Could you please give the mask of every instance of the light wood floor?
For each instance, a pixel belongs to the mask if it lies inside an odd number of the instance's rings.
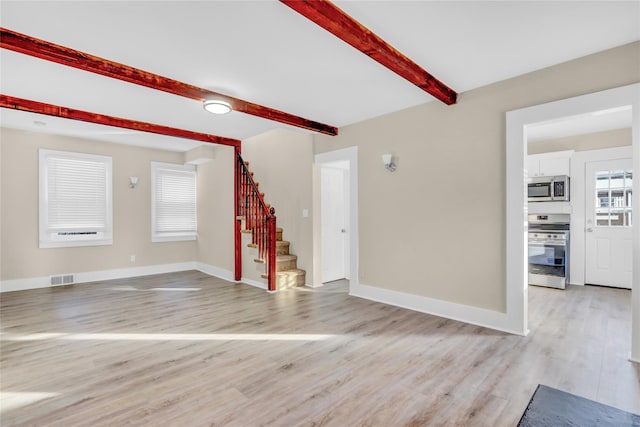
[[[538,382],[633,412],[640,413],[640,368],[627,360],[630,331],[630,291],[590,287],[571,287],[566,291],[530,287],[530,336],[519,337],[352,297],[329,289],[293,289],[272,295],[250,286],[231,284],[195,271],[141,278],[1,294],[1,425],[56,426],[259,426],[515,426]]]

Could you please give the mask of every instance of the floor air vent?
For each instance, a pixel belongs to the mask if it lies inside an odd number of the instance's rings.
[[[69,274],[67,275],[63,275],[51,276],[50,281],[51,286],[66,285],[75,283],[74,282],[74,276],[73,274]]]

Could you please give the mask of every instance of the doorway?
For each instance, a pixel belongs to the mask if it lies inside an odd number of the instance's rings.
[[[507,138],[506,157],[506,229],[507,243],[506,248],[507,272],[507,318],[512,328],[523,334],[528,334],[527,321],[528,312],[527,308],[528,288],[526,277],[527,266],[526,247],[527,202],[526,195],[526,161],[527,144],[526,129],[528,125],[580,114],[626,106],[631,106],[633,115],[632,136],[633,163],[637,164],[640,157],[640,83],[508,112],[506,131]],[[635,256],[632,261],[632,335],[629,359],[640,364],[640,288],[640,257]],[[632,228],[632,245],[635,252],[640,252],[640,227],[633,223]],[[632,179],[636,189],[640,184],[640,178],[636,173]],[[640,201],[637,197],[632,203],[636,213],[640,207]]]
[[[348,219],[349,183],[350,177],[349,162],[345,161],[322,164],[320,171],[321,175],[321,250],[322,264],[321,279],[323,284],[349,278],[348,270],[349,260]]]
[[[358,276],[358,183],[357,146],[314,155],[314,164],[314,224],[314,286],[320,286],[325,283],[335,281],[348,281],[349,291],[356,289],[359,283]]]

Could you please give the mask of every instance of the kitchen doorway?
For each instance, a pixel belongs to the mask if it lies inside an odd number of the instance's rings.
[[[640,83],[631,85],[512,111],[507,113],[506,134],[507,139],[506,154],[506,238],[507,318],[512,329],[524,334],[528,333],[527,245],[526,238],[528,207],[527,209],[526,184],[527,125],[604,110],[627,106],[631,106],[633,116],[632,133],[633,162],[637,165],[640,159]],[[640,364],[640,257],[634,256],[632,262],[632,335],[629,359]],[[640,252],[640,228],[636,223],[631,226],[632,234],[632,245],[635,252]],[[640,177],[636,174],[632,177],[634,188],[640,186]],[[640,201],[637,197],[632,203],[636,212],[640,211]]]

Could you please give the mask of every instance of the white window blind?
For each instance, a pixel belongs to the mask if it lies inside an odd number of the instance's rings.
[[[110,157],[41,149],[40,154],[40,247],[74,246],[108,244],[112,243],[111,223],[112,211],[111,176],[112,161]]]
[[[152,162],[152,169],[152,241],[195,240],[197,234],[196,173],[194,165],[181,165]]]

